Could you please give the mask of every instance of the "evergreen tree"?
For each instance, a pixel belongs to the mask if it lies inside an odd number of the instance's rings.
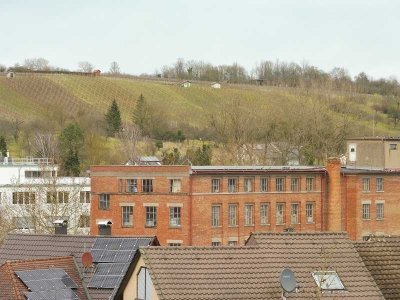
[[[105,116],[106,120],[106,124],[107,126],[106,128],[108,136],[112,136],[116,133],[120,131],[122,123],[121,118],[120,111],[117,103],[115,99],[113,101],[107,112]]]
[[[6,156],[7,152],[7,146],[4,136],[0,136],[0,155],[2,156]]]
[[[149,133],[149,128],[150,116],[147,104],[143,94],[141,94],[137,101],[137,103],[135,109],[133,113],[133,121],[141,130],[144,135],[148,135]]]
[[[79,155],[83,148],[84,142],[84,134],[81,128],[78,123],[73,123],[65,127],[60,135],[59,140],[60,151],[62,163],[62,170],[65,175],[72,176],[78,176],[80,172],[80,162]]]

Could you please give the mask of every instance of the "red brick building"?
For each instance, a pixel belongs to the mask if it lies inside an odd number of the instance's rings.
[[[91,234],[98,234],[111,222],[111,235],[156,235],[162,245],[226,245],[243,244],[252,231],[272,231],[281,232],[285,230],[300,232],[323,231],[324,217],[323,212],[327,197],[326,188],[326,172],[325,168],[305,167],[201,167],[179,166],[92,166],[91,171],[92,198],[91,215]]]
[[[367,169],[341,166],[339,159],[330,159],[325,168],[313,167],[239,167],[235,166],[229,167],[210,166],[206,167],[184,166],[92,166],[91,171],[91,188],[92,194],[91,217],[91,234],[134,235],[156,235],[162,245],[228,245],[243,244],[251,232],[265,231],[278,232],[286,231],[305,232],[330,231],[347,231],[350,238],[357,240],[366,239],[371,235],[400,234],[400,211],[398,194],[400,196],[400,169]]]

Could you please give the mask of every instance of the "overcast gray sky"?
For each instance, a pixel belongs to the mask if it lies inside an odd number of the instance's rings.
[[[395,76],[400,80],[400,1],[378,0],[241,0],[202,0],[194,1],[172,0],[87,0],[83,1],[25,0],[0,0],[0,63],[9,66],[26,58],[45,57],[53,65],[77,70],[79,61],[89,61],[101,70],[106,71],[112,61],[118,61],[123,72],[134,74],[151,73],[163,65],[172,63],[178,58],[202,60],[216,64],[227,64],[238,62],[250,70],[262,59],[301,62],[305,61],[327,71],[336,66],[345,67],[352,76],[364,71],[375,78]]]

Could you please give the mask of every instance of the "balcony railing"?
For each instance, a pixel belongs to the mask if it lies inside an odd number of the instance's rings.
[[[54,160],[50,158],[39,158],[29,157],[22,158],[4,157],[0,157],[0,164],[5,165],[52,165],[54,162]]]

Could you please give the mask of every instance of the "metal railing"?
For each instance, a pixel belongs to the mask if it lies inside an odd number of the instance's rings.
[[[54,162],[54,160],[50,158],[39,158],[29,157],[22,158],[4,157],[0,157],[0,164],[5,165],[52,165]]]

